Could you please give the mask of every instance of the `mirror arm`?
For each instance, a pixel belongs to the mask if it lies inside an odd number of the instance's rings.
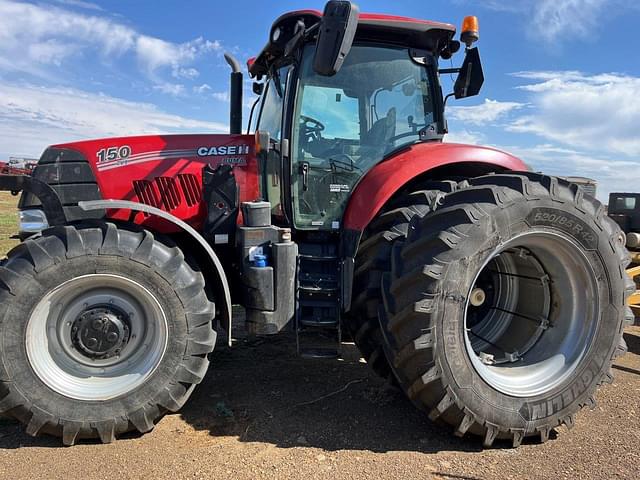
[[[455,93],[451,93],[447,95],[446,95],[443,102],[443,109],[447,107],[446,106],[448,99],[455,96]]]
[[[305,25],[303,21],[299,20],[295,27],[295,32],[293,36],[286,44],[284,50],[284,58],[289,57],[298,47],[305,37]]]
[[[308,40],[314,37],[319,29],[320,27],[320,22],[319,22],[315,24],[304,30],[304,40]]]
[[[446,75],[447,74],[456,74],[460,72],[461,70],[461,68],[448,68],[444,69],[439,69],[438,72],[440,74]]]
[[[257,97],[255,101],[253,103],[250,110],[250,113],[247,125],[246,134],[250,134],[250,130],[251,124],[255,110],[255,109],[261,98]]]

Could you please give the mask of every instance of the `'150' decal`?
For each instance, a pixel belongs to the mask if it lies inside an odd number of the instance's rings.
[[[101,163],[118,159],[124,159],[128,158],[131,154],[131,147],[127,145],[117,147],[110,147],[99,150],[96,154],[98,158],[98,163]]]

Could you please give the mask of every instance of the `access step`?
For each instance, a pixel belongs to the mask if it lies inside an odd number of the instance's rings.
[[[302,358],[311,359],[335,359],[339,357],[339,352],[337,349],[325,348],[319,348],[309,348],[300,350],[299,354]]]

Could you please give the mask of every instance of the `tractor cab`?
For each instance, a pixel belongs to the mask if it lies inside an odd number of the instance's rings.
[[[329,2],[324,12],[304,11],[287,13],[276,20],[271,29],[269,41],[257,58],[249,60],[249,73],[255,78],[254,91],[262,93],[252,112],[251,128],[262,138],[263,154],[262,188],[264,198],[271,203],[274,222],[301,230],[338,231],[341,227],[343,214],[356,184],[372,167],[410,145],[420,142],[440,142],[447,130],[444,115],[444,100],[438,77],[438,57],[449,58],[461,45],[452,38],[456,30],[452,25],[401,17],[358,13],[357,8],[348,2]]]
[[[295,321],[298,349],[304,356],[323,357],[336,355],[335,342],[340,345],[341,313],[349,308],[359,234],[350,229],[345,220],[350,203],[362,202],[362,195],[356,195],[356,188],[369,173],[381,163],[404,154],[419,163],[419,154],[409,151],[412,146],[425,143],[440,144],[447,130],[444,114],[445,101],[439,79],[438,58],[449,59],[460,47],[453,25],[403,17],[360,13],[355,5],[345,1],[329,1],[323,12],[308,10],[285,13],[272,24],[267,44],[258,56],[248,62],[249,73],[254,78],[253,91],[261,95],[252,108],[249,130],[255,133],[261,198],[271,207],[271,225],[290,229],[298,249]],[[477,49],[469,48],[478,37],[477,19],[468,16],[460,39],[467,44],[466,59],[460,69],[449,69],[446,73],[460,73],[453,95],[460,98],[477,94],[483,82],[482,70]],[[276,308],[268,317],[258,309],[248,308],[247,325],[256,333],[281,330],[288,320],[288,310]],[[241,109],[241,99],[234,91],[234,78],[240,74],[232,73],[231,124]],[[242,280],[246,282],[252,272],[248,266]],[[323,334],[329,334],[329,342],[322,342]]]

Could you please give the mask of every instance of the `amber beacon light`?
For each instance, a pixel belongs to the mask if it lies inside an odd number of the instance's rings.
[[[463,21],[462,26],[460,40],[465,44],[467,48],[470,48],[473,43],[479,40],[479,22],[477,16],[466,16]]]

